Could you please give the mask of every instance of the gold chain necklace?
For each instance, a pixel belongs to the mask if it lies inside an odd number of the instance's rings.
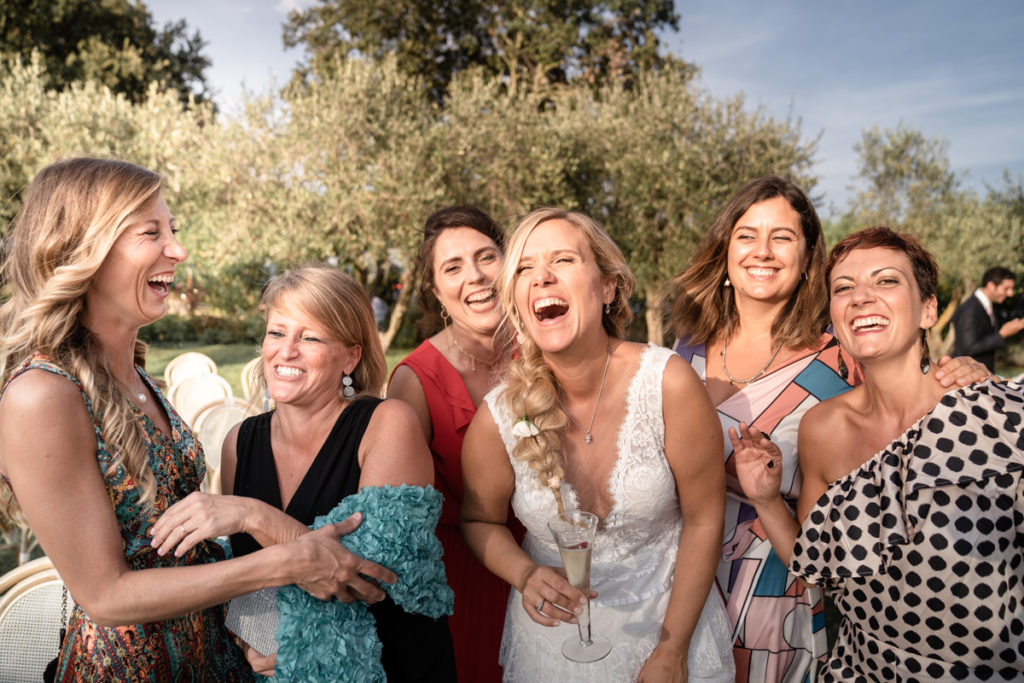
[[[588,428],[584,429],[572,416],[563,403],[562,406],[567,416],[574,426],[583,431],[585,444],[590,444],[592,440],[591,432],[593,428],[603,391],[610,360],[610,345],[607,350],[606,361],[603,372],[598,396],[596,401],[594,410]]]
[[[763,376],[774,360],[781,349],[782,343],[778,344],[768,361],[756,374],[747,379],[737,379],[729,372],[726,366],[726,353],[727,343],[723,339],[723,347],[721,353],[722,370],[732,384],[748,384]]]
[[[476,363],[479,362],[488,367],[493,369],[493,367],[498,361],[498,359],[493,359],[489,361],[479,358],[468,351],[458,340],[453,328],[450,333],[450,337],[460,352],[471,360],[472,364],[471,368],[474,373],[476,370]]]

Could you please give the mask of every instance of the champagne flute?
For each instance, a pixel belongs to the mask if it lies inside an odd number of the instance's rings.
[[[602,659],[610,652],[611,644],[607,638],[599,636],[595,637],[591,635],[590,604],[589,597],[592,550],[596,533],[598,520],[595,514],[581,511],[562,512],[548,521],[548,527],[552,533],[558,547],[569,582],[588,597],[587,602],[578,618],[579,638],[571,637],[564,642],[561,649],[563,656],[572,661],[579,662],[593,662]]]

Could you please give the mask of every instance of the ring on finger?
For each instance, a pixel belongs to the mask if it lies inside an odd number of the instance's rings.
[[[544,614],[542,610],[543,607],[546,600],[542,598],[541,598],[537,604],[536,607],[536,611],[541,614],[543,615]]]
[[[182,533],[183,534],[187,535],[188,532],[186,530],[183,525],[182,523],[180,526],[179,524],[179,528]]]

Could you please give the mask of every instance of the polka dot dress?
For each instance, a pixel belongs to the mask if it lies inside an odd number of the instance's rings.
[[[831,584],[842,619],[839,636],[819,681],[985,681],[1024,680],[1024,392],[1020,383],[985,383],[947,393],[933,410],[879,454],[829,488],[803,523],[795,547],[790,570],[812,582]]]

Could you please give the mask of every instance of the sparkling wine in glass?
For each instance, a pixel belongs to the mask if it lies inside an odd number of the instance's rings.
[[[581,511],[562,512],[548,521],[548,526],[557,544],[569,582],[587,596],[589,595],[590,581],[591,558],[598,520],[595,514]],[[571,637],[562,644],[562,653],[567,659],[577,662],[592,662],[602,659],[610,652],[611,644],[607,638],[599,636],[595,637],[591,634],[590,604],[589,599],[578,617],[579,638]]]

